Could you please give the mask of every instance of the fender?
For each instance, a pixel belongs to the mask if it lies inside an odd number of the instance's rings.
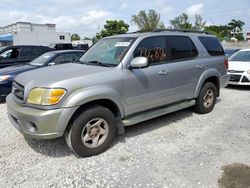
[[[67,108],[68,107],[78,107],[85,104],[89,102],[96,101],[94,100],[106,99],[110,100],[116,104],[120,112],[121,117],[123,118],[124,116],[124,112],[123,103],[120,95],[112,88],[107,87],[103,86],[94,86],[92,87],[83,88],[78,90],[77,90],[74,92],[69,96],[67,98],[64,102],[63,107]]]
[[[195,95],[194,95],[196,99],[198,97],[201,89],[203,85],[207,78],[211,77],[215,77],[220,78],[221,76],[218,70],[217,70],[213,68],[214,69],[209,69],[203,72],[203,74],[201,75],[195,90]]]

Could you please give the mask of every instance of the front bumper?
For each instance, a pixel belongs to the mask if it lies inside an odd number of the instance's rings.
[[[229,85],[239,85],[250,86],[250,75],[245,72],[243,73],[230,73]]]
[[[8,116],[11,122],[14,126],[17,129],[25,136],[41,139],[48,139],[60,137],[63,135],[66,128],[70,119],[74,113],[76,111],[77,107],[70,108],[66,108],[50,110],[43,110],[22,106],[15,102],[11,93],[6,99],[7,106]]]

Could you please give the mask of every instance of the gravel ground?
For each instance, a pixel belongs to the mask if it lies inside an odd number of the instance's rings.
[[[189,109],[183,110],[136,125],[125,129],[126,134],[118,137],[116,141],[110,149],[104,153],[100,155],[88,158],[77,158],[68,149],[63,139],[47,140],[38,140],[26,139],[16,130],[12,126],[6,117],[6,104],[0,104],[0,187],[92,187],[189,187],[218,187],[218,180],[222,174],[222,167],[234,163],[250,165],[250,88],[237,88],[236,87],[223,89],[214,110],[210,113],[205,115],[199,115],[194,113]]]

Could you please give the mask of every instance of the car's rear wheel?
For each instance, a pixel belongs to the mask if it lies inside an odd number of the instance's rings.
[[[116,134],[117,127],[115,123],[115,118],[112,112],[108,109],[104,107],[100,106],[94,106],[85,110],[81,113],[74,119],[72,124],[67,130],[65,134],[66,141],[71,150],[79,156],[83,157],[87,157],[99,154],[108,149],[112,142]]]
[[[215,105],[217,97],[217,90],[216,86],[212,83],[210,82],[208,82],[204,84],[197,99],[196,100],[196,105],[194,106],[194,110],[195,112],[203,114],[208,113],[212,111]]]

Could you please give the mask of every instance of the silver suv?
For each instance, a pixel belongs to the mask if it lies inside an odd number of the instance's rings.
[[[124,126],[128,126],[175,111],[192,106],[197,113],[208,113],[213,109],[221,87],[226,86],[229,78],[227,71],[227,61],[225,61],[223,48],[217,38],[209,34],[196,32],[164,31],[157,32],[124,34],[101,39],[80,58],[79,62],[75,63],[43,68],[18,75],[13,83],[12,93],[7,98],[8,115],[11,122],[25,136],[36,138],[49,139],[64,136],[68,145],[78,156],[90,156],[98,154],[104,151],[109,147],[117,133],[120,134],[124,133]]]

